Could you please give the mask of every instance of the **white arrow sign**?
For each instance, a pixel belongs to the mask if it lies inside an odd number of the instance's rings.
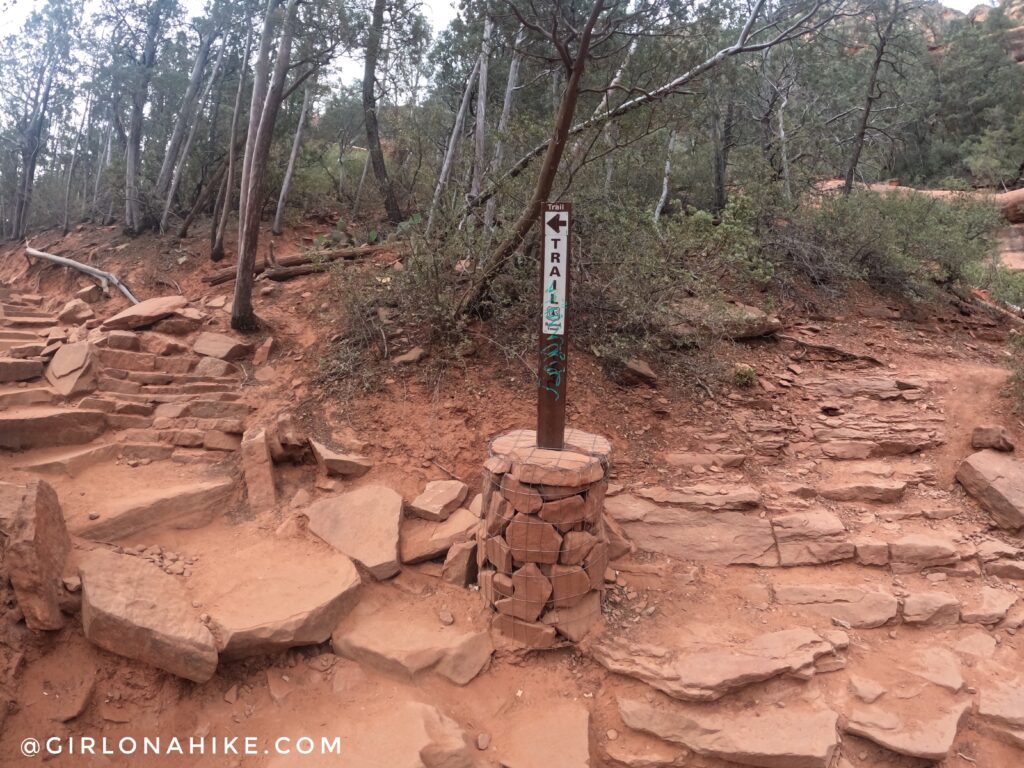
[[[543,247],[542,310],[542,330],[544,334],[562,336],[565,332],[566,308],[570,220],[568,205],[553,204],[546,207],[542,214],[544,240]]]

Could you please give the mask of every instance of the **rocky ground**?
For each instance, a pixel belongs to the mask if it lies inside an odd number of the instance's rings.
[[[209,286],[187,245],[148,260],[102,259],[148,299],[136,307],[57,267],[28,266],[18,251],[0,256],[0,480],[0,525],[6,535],[0,645],[6,714],[0,735],[0,765],[32,765],[19,748],[28,736],[339,736],[340,757],[191,755],[193,766],[457,766],[865,768],[869,766],[1009,767],[1021,764],[1024,741],[1023,602],[1024,467],[1014,456],[1024,432],[1008,392],[1008,321],[962,307],[906,308],[865,295],[812,318],[788,314],[777,332],[737,344],[735,359],[757,372],[754,386],[715,388],[699,400],[683,397],[644,365],[631,386],[611,382],[583,353],[573,358],[571,424],[612,439],[615,463],[605,507],[613,535],[601,625],[579,645],[528,653],[489,631],[489,615],[473,582],[473,535],[480,522],[479,480],[491,437],[532,422],[532,392],[484,346],[464,371],[433,370],[395,322],[395,367],[379,393],[341,403],[311,385],[332,313],[323,274],[258,285],[256,304],[269,330],[249,339],[228,332],[229,285]],[[44,246],[67,255],[121,251],[113,234],[87,230]],[[180,758],[62,755],[47,760],[54,766],[182,765]]]

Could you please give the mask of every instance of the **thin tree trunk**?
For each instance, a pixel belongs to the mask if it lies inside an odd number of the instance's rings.
[[[54,71],[48,67],[41,75],[45,78],[45,85],[35,93],[39,97],[36,103],[32,119],[25,132],[22,149],[22,166],[15,206],[15,210],[12,231],[13,238],[19,240],[24,238],[28,225],[34,186],[34,179],[39,156],[44,144],[44,132],[48,107],[54,76]]]
[[[354,199],[352,213],[353,217],[357,214],[365,182],[371,162],[370,152],[367,152],[359,182]]]
[[[256,138],[254,142],[247,186],[242,190],[246,201],[237,268],[237,274],[231,320],[231,326],[236,330],[252,330],[258,326],[252,305],[253,269],[255,264],[264,194],[264,184],[274,127],[281,106],[295,29],[298,0],[289,0],[281,33],[274,70],[260,118]]]
[[[676,130],[672,129],[670,133],[664,166],[662,191],[654,212],[652,220],[655,227],[659,227],[659,219],[669,196],[670,186],[671,160],[675,145],[676,137]]]
[[[884,57],[887,44],[899,12],[899,6],[900,0],[893,0],[893,7],[883,31],[879,33],[875,48],[875,55],[870,73],[860,120],[854,137],[851,153],[844,180],[843,195],[849,195],[852,190],[861,153],[864,145],[866,134],[870,121],[871,110],[878,97],[876,93],[878,76]]]
[[[136,85],[131,94],[131,115],[127,139],[125,173],[125,229],[131,233],[138,234],[143,226],[143,218],[139,184],[141,143],[145,106],[148,100],[148,90],[156,60],[157,43],[163,20],[164,3],[157,1],[151,7],[147,23],[147,34],[142,55],[139,64],[141,68]]]
[[[200,36],[198,50],[187,88],[178,112],[174,127],[166,148],[156,184],[155,193],[158,199],[166,198],[170,188],[187,127],[196,121],[196,105],[202,103],[202,98],[197,98],[209,58],[212,44],[218,33],[212,30]],[[161,232],[164,228],[164,221],[161,221]]]
[[[388,218],[391,223],[396,224],[402,220],[402,213],[398,203],[393,184],[388,174],[380,138],[376,92],[376,69],[380,54],[383,35],[384,13],[388,0],[374,0],[370,27],[367,39],[364,74],[362,85],[362,101],[368,146],[371,162],[385,205]]]
[[[473,83],[476,78],[480,63],[479,58],[467,80],[445,155],[443,160],[428,216],[425,232],[425,237],[430,237],[442,192],[448,178],[461,134],[473,87]]]
[[[490,170],[492,176],[496,175],[500,170],[503,159],[505,136],[510,118],[515,91],[518,85],[518,73],[523,56],[519,49],[525,39],[525,27],[520,26],[515,39],[513,53],[511,58],[501,114],[498,125],[493,155]],[[496,211],[496,198],[488,199],[485,211],[484,224],[488,230],[493,229]]]
[[[302,133],[310,101],[312,84],[307,83],[305,89],[299,117],[285,174],[283,179],[272,229],[273,234],[280,235],[282,231],[282,225],[286,203],[299,149],[301,144]]]
[[[492,24],[491,18],[487,17],[484,23],[483,39],[479,56],[476,119],[475,123],[473,176],[471,185],[470,194],[474,197],[480,193],[484,173],[486,141],[486,114],[488,70]]]
[[[225,46],[221,45],[213,69],[198,101],[199,106],[190,125],[189,131],[177,163],[175,164],[170,183],[167,189],[164,205],[159,227],[161,233],[166,231],[172,203],[188,160],[191,149],[200,120],[204,104],[216,78],[222,61]]]
[[[76,140],[73,148],[72,155],[69,165],[66,178],[64,199],[62,228],[63,234],[67,234],[69,230],[69,216],[72,180],[79,156],[79,148],[83,140],[83,134],[87,123],[90,117],[91,107],[91,94],[89,94],[79,129],[76,135]]]
[[[489,287],[491,279],[500,272],[505,263],[523,242],[526,236],[535,224],[543,204],[548,198],[558,170],[575,114],[581,82],[589,52],[594,27],[605,8],[604,0],[594,0],[588,19],[580,34],[579,47],[559,105],[552,133],[532,197],[520,216],[508,237],[498,246],[478,278],[472,282],[459,304],[457,312],[461,314],[476,306]]]
[[[785,198],[788,202],[792,200],[792,187],[790,173],[788,153],[788,143],[785,125],[785,109],[788,104],[788,97],[784,94],[780,94],[780,102],[777,110],[781,168],[783,183],[783,189]]]
[[[252,36],[251,22],[248,26],[244,52],[239,73],[239,81],[236,93],[229,136],[226,184],[226,191],[220,216],[214,227],[215,236],[211,250],[211,261],[218,262],[224,258],[224,237],[231,208],[234,177],[235,155],[235,147],[242,102],[251,50]]]
[[[239,232],[237,248],[241,249],[243,239],[242,230],[244,225],[253,149],[263,108],[266,100],[270,74],[270,53],[274,40],[275,12],[281,0],[268,0],[257,56],[254,67],[253,87],[250,102],[248,126],[240,182],[238,221]]]

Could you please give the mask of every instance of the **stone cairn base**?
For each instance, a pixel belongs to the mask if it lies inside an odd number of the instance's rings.
[[[492,625],[503,635],[529,648],[550,648],[566,641],[579,642],[600,618],[608,556],[603,510],[611,459],[611,445],[605,438],[568,428],[563,452],[537,448],[535,430],[515,430],[492,440],[489,458],[484,467],[481,511],[485,522],[479,528],[477,553],[480,591],[487,605],[497,612]]]

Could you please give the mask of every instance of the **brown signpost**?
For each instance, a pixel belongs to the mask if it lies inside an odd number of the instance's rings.
[[[543,241],[543,253],[541,275],[541,312],[539,342],[537,445],[541,448],[562,450],[564,446],[567,377],[568,371],[568,330],[567,323],[569,264],[571,248],[571,203],[548,203],[543,206],[540,221]]]

